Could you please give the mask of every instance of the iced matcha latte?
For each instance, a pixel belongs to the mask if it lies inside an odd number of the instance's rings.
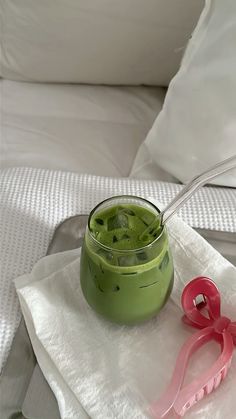
[[[90,306],[99,313],[112,321],[123,324],[134,324],[152,317],[161,309],[169,297],[173,284],[173,266],[166,229],[160,226],[159,220],[155,220],[159,213],[157,208],[152,204],[141,198],[130,196],[121,196],[109,199],[98,205],[91,213],[89,219],[82,250],[81,263],[81,284],[83,293]],[[151,228],[147,229],[150,224]]]

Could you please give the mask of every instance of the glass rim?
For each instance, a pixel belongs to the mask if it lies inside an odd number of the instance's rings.
[[[105,245],[95,238],[92,234],[90,227],[90,222],[93,215],[98,208],[103,204],[107,202],[112,201],[115,199],[122,198],[132,198],[140,200],[145,202],[152,206],[159,214],[161,213],[160,209],[154,204],[148,200],[144,198],[138,196],[132,195],[117,195],[106,199],[102,201],[94,207],[92,211],[90,212],[87,225],[87,229],[89,234],[89,237],[99,246],[104,249],[108,251],[111,251],[117,253],[131,253],[141,251],[148,249],[149,249],[161,239],[164,233],[165,229],[165,225],[163,225],[162,230],[158,237],[157,237],[150,243],[141,247],[136,248],[132,249],[115,249],[111,247]]]

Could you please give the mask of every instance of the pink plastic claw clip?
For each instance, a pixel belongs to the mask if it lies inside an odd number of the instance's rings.
[[[204,277],[199,277],[192,280],[184,289],[182,296],[182,306],[185,313],[183,317],[184,323],[192,326],[201,329],[188,339],[179,352],[171,382],[163,395],[158,401],[153,403],[150,410],[153,417],[157,419],[165,418],[170,412],[177,418],[184,416],[187,410],[200,400],[206,395],[210,393],[217,388],[226,375],[231,363],[233,352],[233,345],[236,345],[236,323],[221,315],[220,310],[220,294],[214,282],[208,278]],[[221,354],[213,365],[201,375],[191,383],[182,388],[183,383],[189,359],[194,352],[203,345],[212,339],[216,340],[221,346]],[[197,305],[196,298],[199,296],[203,296],[203,301]],[[204,311],[208,312],[208,317],[204,316]]]

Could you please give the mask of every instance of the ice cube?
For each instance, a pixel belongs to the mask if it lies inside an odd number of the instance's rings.
[[[133,255],[122,256],[118,257],[118,260],[119,266],[132,266],[137,265],[137,259],[135,254],[131,254]]]
[[[107,251],[104,249],[98,249],[97,254],[98,252],[98,255],[105,259],[107,262],[112,263],[113,261],[113,256],[112,252]]]
[[[131,216],[135,216],[135,212],[132,210],[128,208],[124,208],[123,211],[124,213]]]
[[[146,253],[144,252],[139,252],[141,253],[137,253],[137,258],[142,262],[143,262],[147,261],[148,257]]]
[[[118,213],[118,214],[108,219],[108,231],[111,231],[117,229],[123,228],[127,228],[129,227],[128,223],[128,219],[127,215],[126,215],[122,213]]]
[[[154,220],[155,216],[155,215],[150,213],[146,213],[142,215],[141,219],[143,223],[147,226],[151,225]]]

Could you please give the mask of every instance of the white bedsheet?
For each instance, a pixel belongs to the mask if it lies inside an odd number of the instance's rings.
[[[165,90],[161,88],[135,87],[116,87],[64,84],[45,84],[14,82],[0,79],[0,133],[1,137],[0,146],[0,167],[9,167],[26,166],[51,169],[56,169],[109,176],[128,176],[134,159],[139,146],[146,136],[161,108],[164,98]]]

